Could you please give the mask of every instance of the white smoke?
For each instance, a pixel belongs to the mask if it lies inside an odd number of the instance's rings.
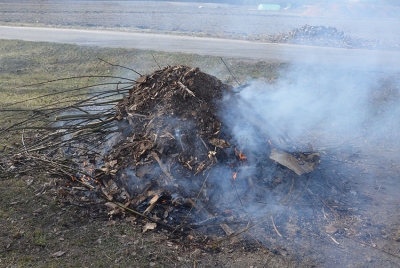
[[[276,224],[287,240],[271,243],[267,239],[263,241],[270,248],[283,246],[296,255],[296,246],[302,253],[307,249],[313,252],[310,256],[321,254],[327,259],[319,265],[328,267],[329,259],[339,266],[363,262],[361,257],[346,257],[332,245],[327,247],[327,242],[332,242],[331,237],[339,240],[346,249],[350,244],[346,238],[347,234],[336,233],[330,237],[326,235],[325,226],[332,223],[339,228],[361,228],[355,223],[348,224],[354,215],[348,211],[361,211],[356,216],[370,222],[370,215],[364,211],[377,211],[374,205],[365,194],[371,192],[371,188],[383,183],[399,185],[393,174],[393,167],[389,165],[394,157],[392,149],[399,145],[400,107],[400,83],[397,75],[375,72],[293,65],[282,72],[279,79],[273,83],[254,81],[235,96],[244,101],[235,106],[231,96],[226,97],[221,114],[224,124],[231,128],[233,139],[250,161],[240,168],[238,174],[245,174],[235,182],[216,180],[226,192],[233,191],[235,198],[230,204],[257,221],[269,215],[274,215]],[[320,169],[311,174],[307,183],[307,175],[293,180],[292,185],[288,176],[271,167],[263,170],[257,167],[267,166],[268,156],[264,152],[268,146],[265,136],[273,139],[282,134],[287,134],[299,150],[310,150],[307,144],[311,143],[314,149],[331,147],[335,150],[322,150]],[[288,221],[302,219],[297,225],[312,226],[314,232],[320,234],[321,238],[315,239],[309,234],[296,235],[287,232]],[[328,200],[346,211],[341,216],[344,222],[334,224],[323,210],[325,205],[319,200]],[[400,200],[392,189],[380,189],[379,196],[384,199],[389,196],[396,200]],[[359,229],[359,236],[381,239],[380,235],[368,230]],[[385,220],[376,219],[377,224],[388,226],[395,223],[384,213]],[[257,189],[251,190],[250,178],[257,181]],[[370,252],[364,254],[375,254],[377,259],[383,257],[376,252]],[[382,166],[374,166],[379,157]],[[229,169],[223,177],[230,177]],[[366,251],[360,247],[353,248],[355,250]],[[392,242],[382,240],[381,243],[389,244]],[[292,209],[285,206],[291,202]],[[292,239],[298,243],[288,243]],[[293,200],[282,204],[286,200]]]
[[[226,109],[222,114],[227,124],[232,126],[237,140],[242,142],[243,148],[256,148],[261,145],[257,144],[257,137],[263,134],[272,135],[278,131],[283,131],[293,140],[301,144],[311,143],[316,140],[320,142],[325,139],[336,137],[341,141],[349,140],[359,137],[365,137],[369,135],[368,131],[372,133],[387,133],[392,128],[393,124],[399,125],[400,105],[395,101],[387,101],[384,97],[375,97],[390,94],[385,98],[392,98],[397,96],[399,88],[393,84],[390,93],[386,93],[380,74],[369,72],[359,72],[344,70],[324,69],[315,67],[299,66],[293,66],[289,71],[285,70],[278,81],[272,84],[257,81],[253,81],[250,85],[237,94],[249,105],[241,105],[237,107],[227,104]],[[259,124],[267,123],[271,125],[270,133],[251,133],[255,130],[248,126],[250,117],[256,112],[264,121]]]

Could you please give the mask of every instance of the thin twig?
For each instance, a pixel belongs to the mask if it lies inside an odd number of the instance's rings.
[[[55,121],[77,120],[80,119],[99,119],[101,118],[113,116],[113,114],[107,114],[103,113],[93,114],[86,113],[84,114],[78,114],[62,115],[55,117]]]
[[[23,85],[16,87],[13,89],[18,89],[20,88],[34,86],[41,85],[45,84],[59,81],[76,79],[87,78],[116,78],[125,80],[133,82],[135,82],[135,80],[126,78],[124,77],[115,76],[99,75],[84,75],[82,76],[78,76],[66,77],[52,80],[48,80],[43,82],[36,83]]]
[[[176,229],[172,226],[165,223],[161,221],[156,220],[145,215],[141,213],[123,205],[122,204],[115,201],[112,201],[107,198],[108,201],[113,203],[119,207],[136,215],[160,225],[170,230],[171,230],[175,231]]]
[[[222,57],[220,58],[221,60],[224,64],[230,73],[233,78],[240,87],[241,85],[238,81],[234,76],[233,74],[225,62]]]
[[[82,170],[77,169],[60,163],[56,163],[53,161],[48,160],[33,156],[34,155],[30,155],[31,158],[34,159],[47,163],[56,168],[65,168],[73,171],[78,172],[85,175],[89,177],[91,177],[91,175]]]
[[[273,227],[276,233],[281,237],[282,237],[282,236],[278,230],[274,222],[273,216],[271,214],[271,219]]]
[[[24,135],[25,129],[23,129],[21,137],[23,146],[25,150],[26,154],[28,154],[28,153],[25,143]]]
[[[34,100],[46,97],[57,95],[62,93],[66,93],[76,91],[80,91],[80,90],[92,88],[102,86],[110,85],[114,85],[117,83],[113,82],[115,83],[103,83],[92,85],[76,88],[69,89],[61,91],[50,93],[27,99],[11,103],[4,106],[5,107],[23,103]],[[86,95],[87,93],[88,92],[84,92],[77,95],[68,96],[69,98],[81,95]],[[50,104],[43,107],[54,105],[54,103]],[[104,95],[104,92],[103,92],[99,95]]]
[[[335,238],[328,234],[327,233],[328,237],[330,237],[335,244],[340,245],[340,244]]]
[[[156,64],[158,65],[159,69],[161,69],[161,67],[158,63],[153,53],[151,53],[152,56]]]
[[[171,173],[169,172],[167,167],[164,165],[156,152],[152,152],[151,154],[154,159],[156,160],[164,174],[172,181],[174,181],[175,180]]]
[[[140,76],[141,76],[143,75],[133,69],[120,65],[116,64],[113,64],[104,60],[100,58],[98,58],[99,60],[104,62],[112,66],[116,67],[120,67],[134,72]]]
[[[191,96],[196,97],[194,93],[187,87],[182,83],[183,82],[178,81],[179,86],[184,90],[188,92]]]

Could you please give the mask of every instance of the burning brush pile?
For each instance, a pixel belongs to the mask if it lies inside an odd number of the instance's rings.
[[[202,72],[197,68],[191,68],[183,66],[174,66],[157,71],[150,75],[141,76],[134,87],[129,91],[129,95],[116,105],[116,117],[126,134],[121,136],[104,159],[104,166],[97,171],[95,177],[113,187],[102,187],[103,193],[111,200],[117,200],[127,205],[132,204],[135,209],[149,202],[149,206],[144,209],[143,213],[147,215],[153,212],[155,218],[166,218],[168,210],[178,205],[190,207],[195,204],[195,196],[207,171],[217,164],[220,156],[227,157],[231,153],[223,150],[232,147],[227,140],[221,138],[222,123],[217,115],[218,107],[221,103],[223,95],[232,93],[232,89],[214,77]],[[157,202],[163,207],[157,210]],[[195,191],[190,193],[190,189]]]
[[[314,171],[319,163],[319,153],[295,151],[293,145],[287,147],[288,139],[281,135],[273,137],[267,133],[276,133],[265,119],[255,113],[250,105],[240,98],[235,89],[223,83],[215,77],[194,68],[183,66],[171,66],[147,75],[143,75],[136,80],[133,87],[127,87],[123,96],[114,107],[115,114],[100,112],[109,117],[99,122],[107,122],[104,129],[98,129],[83,138],[82,133],[88,130],[87,126],[95,122],[70,121],[72,125],[79,123],[81,127],[67,137],[63,131],[57,131],[59,139],[64,141],[50,149],[42,150],[25,150],[25,157],[20,156],[19,161],[33,159],[52,168],[58,168],[59,173],[66,174],[76,182],[60,186],[60,192],[73,203],[106,203],[110,217],[123,217],[130,212],[147,221],[144,230],[155,228],[158,224],[172,230],[205,227],[211,223],[220,225],[225,234],[229,235],[238,230],[232,230],[229,224],[246,224],[240,228],[245,228],[250,219],[246,212],[250,209],[254,209],[254,204],[247,208],[245,200],[263,200],[271,198],[264,189],[275,187],[282,180],[293,180],[300,175]],[[245,106],[252,111],[249,121],[250,125],[261,133],[265,146],[256,153],[248,153],[240,147],[240,141],[232,132],[232,126],[225,124],[219,114],[227,105],[231,107]],[[276,198],[273,202],[281,205],[287,198]],[[36,135],[27,139],[24,146],[28,146],[28,141],[35,143]],[[64,161],[57,166],[56,159],[70,159],[73,163]],[[87,150],[92,144],[97,144],[97,149]],[[291,147],[291,152],[279,149]],[[86,187],[76,187],[77,182]],[[103,139],[92,139],[96,135]]]
[[[118,103],[116,116],[119,121],[127,120],[131,129],[131,134],[115,146],[105,161],[105,173],[109,174],[112,170],[117,173],[128,168],[136,170],[138,177],[142,178],[154,173],[154,163],[157,163],[164,178],[162,182],[168,185],[168,181],[172,182],[177,178],[185,178],[192,177],[215,165],[218,161],[216,157],[216,148],[228,148],[232,146],[226,141],[219,138],[222,124],[216,114],[218,110],[217,106],[224,93],[228,93],[231,89],[215,78],[202,72],[197,68],[192,68],[181,66],[167,68],[147,76],[143,76],[138,79],[136,85],[129,93],[129,97]]]

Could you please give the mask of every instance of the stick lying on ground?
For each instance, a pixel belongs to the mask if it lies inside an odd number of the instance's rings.
[[[305,173],[309,173],[315,170],[318,166],[320,162],[320,153],[303,153],[299,152],[299,153],[290,154],[284,151],[277,150],[274,147],[271,151],[270,159],[271,159],[288,168],[295,172],[299,176]]]

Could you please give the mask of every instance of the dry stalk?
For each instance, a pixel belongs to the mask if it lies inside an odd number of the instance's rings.
[[[329,237],[330,237],[335,244],[340,245],[340,244],[336,239],[331,236],[332,235],[327,234],[328,236]]]
[[[21,104],[29,101],[36,100],[41,98],[53,96],[58,95],[64,93],[74,92],[78,91],[82,91],[86,89],[95,88],[101,86],[114,85],[118,83],[114,82],[111,82],[113,83],[108,82],[110,83],[103,83],[95,84],[87,86],[60,91],[46,94],[15,102],[12,103],[4,106],[5,107],[12,106],[17,104]],[[85,95],[87,95],[87,92],[82,92],[81,94],[68,96],[69,98],[74,97]],[[31,84],[34,85],[38,85],[47,83],[49,82],[43,82],[45,83]],[[51,82],[63,80],[64,79],[60,79],[58,80],[49,81]],[[49,106],[55,104],[50,104],[43,107]],[[129,83],[130,87],[133,83]],[[115,78],[120,78],[122,77],[112,77]],[[135,82],[134,80],[126,79],[129,80]],[[26,86],[30,86],[32,85],[28,85]],[[124,79],[125,79],[127,78],[122,78]],[[128,88],[129,87],[125,88],[128,89]]]
[[[151,154],[154,159],[156,160],[164,174],[172,181],[174,181],[175,180],[171,173],[168,171],[168,167],[167,167],[164,165],[159,157],[156,152],[152,152]]]
[[[235,81],[239,86],[240,88],[241,86],[241,85],[235,77],[232,72],[229,68],[225,62],[222,57],[220,58],[221,60],[224,64],[227,69]]]
[[[73,171],[78,172],[87,176],[91,177],[91,175],[82,170],[77,169],[60,163],[56,163],[53,161],[45,159],[40,158],[33,155],[29,154],[29,157],[36,160],[41,161],[48,164],[53,167],[56,168],[64,168]]]
[[[109,200],[108,198],[104,196],[108,201],[113,203],[124,210],[132,213],[145,219],[155,223],[168,229],[169,230],[175,230],[175,228],[161,221],[156,220],[147,216],[124,205],[118,202]],[[178,230],[178,232],[182,233],[184,232],[182,232]]]
[[[133,69],[120,65],[116,64],[113,64],[104,60],[100,58],[98,58],[99,60],[108,64],[115,67],[118,67],[132,71],[138,75],[141,76],[143,75]]]
[[[273,227],[276,233],[281,237],[282,237],[282,236],[278,230],[274,222],[273,216],[271,214],[271,222],[272,220]]]
[[[151,53],[151,54],[153,58],[153,59],[159,68],[160,70],[161,68],[161,67],[157,61],[153,53]]]
[[[85,113],[87,114],[76,114],[64,115],[55,117],[55,121],[64,121],[71,120],[88,119],[98,119],[106,117],[113,116],[113,114],[107,113],[109,114],[104,113],[94,114]]]
[[[160,197],[160,194],[158,193],[156,193],[154,197],[150,200],[150,204],[143,213],[143,215],[147,215],[153,210],[157,203]]]
[[[184,90],[190,94],[188,95],[194,96],[192,97],[196,97],[194,93],[187,87],[182,83],[183,82],[178,81],[179,86]]]
[[[25,128],[22,132],[21,138],[24,149],[27,155],[28,154],[29,154],[26,147],[25,142],[24,134],[25,130]]]
[[[23,85],[13,88],[16,89],[23,88],[27,87],[43,85],[46,84],[56,82],[68,80],[78,79],[87,78],[111,78],[120,79],[132,82],[137,82],[133,79],[131,79],[124,77],[115,76],[101,75],[84,75],[82,76],[74,76],[61,78],[57,79],[49,80],[42,82],[30,84]]]

